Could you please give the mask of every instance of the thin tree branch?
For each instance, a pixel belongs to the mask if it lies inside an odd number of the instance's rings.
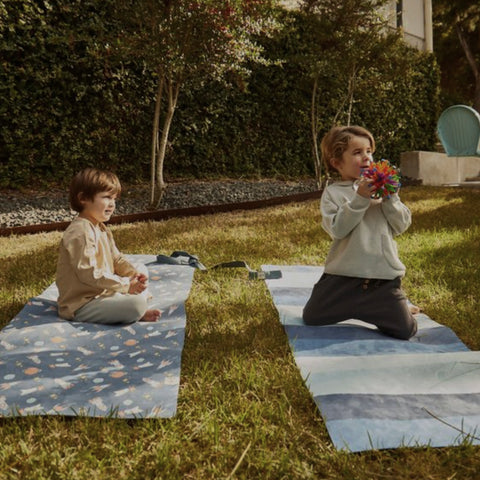
[[[347,120],[347,126],[350,126],[353,107],[354,96],[356,85],[357,66],[355,64],[352,68],[352,73],[349,79],[348,90],[349,105],[348,109]]]
[[[316,101],[318,89],[318,74],[316,74],[312,91],[311,108],[311,128],[314,160],[317,188],[321,188],[321,183],[322,167],[319,153],[318,144],[317,117]]]
[[[476,82],[480,81],[480,71],[476,62],[472,51],[468,43],[463,30],[458,22],[455,25],[456,30],[460,43],[465,54],[468,62],[471,68],[475,78]]]
[[[473,106],[476,110],[480,112],[480,70],[476,62],[475,57],[471,49],[461,25],[460,25],[458,21],[455,25],[456,30],[459,40],[468,62],[472,70],[474,76],[475,82],[475,89]]]

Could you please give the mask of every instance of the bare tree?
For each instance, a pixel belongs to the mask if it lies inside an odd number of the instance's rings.
[[[437,56],[440,60],[444,76],[456,78],[456,90],[463,93],[470,82],[464,77],[456,76],[465,60],[473,76],[472,101],[473,108],[480,112],[480,3],[469,0],[436,0],[433,4],[434,24],[435,34],[440,44],[435,46]],[[459,58],[456,54],[453,42],[460,46],[464,55],[464,59]]]
[[[255,35],[273,28],[274,23],[271,17],[273,0],[128,0],[118,0],[117,9],[126,27],[120,43],[132,54],[142,58],[156,74],[158,83],[153,124],[151,154],[151,183],[150,200],[151,208],[158,208],[166,188],[163,172],[170,131],[182,86],[193,79],[207,78],[222,79],[227,72],[234,71],[241,75],[249,73],[246,67],[247,61],[262,61],[262,50],[254,40]]]
[[[311,117],[312,147],[314,159],[316,178],[318,188],[322,187],[325,180],[318,146],[319,138],[318,124],[321,113],[318,108],[317,103],[322,93],[318,91],[320,83],[318,77],[330,69],[335,71],[344,85],[338,104],[337,111],[332,121],[332,127],[342,118],[344,124],[350,124],[355,103],[355,98],[358,75],[370,67],[370,63],[378,50],[379,38],[386,29],[386,20],[380,15],[381,7],[385,4],[385,0],[303,0],[301,7],[305,14],[314,17],[317,23],[318,37],[309,60],[312,74]]]

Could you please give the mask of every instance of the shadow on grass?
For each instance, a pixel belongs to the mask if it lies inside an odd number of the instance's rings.
[[[451,228],[453,225],[458,228],[463,229],[480,224],[480,191],[462,188],[441,188],[433,190],[415,187],[409,190],[402,198],[412,211],[412,225],[408,232],[418,232],[436,229]]]
[[[480,319],[478,298],[480,289],[480,241],[475,230],[462,236],[460,240],[448,242],[448,239],[442,242],[442,246],[436,248],[432,246],[426,247],[412,255],[408,260],[409,266],[406,277],[410,279],[417,277],[417,295],[423,297],[427,307],[426,313],[435,320],[452,328],[459,337],[466,343],[469,348],[476,350],[480,350]]]
[[[28,300],[33,297],[38,295],[54,281],[58,248],[57,244],[45,247],[36,249],[30,253],[20,254],[9,257],[2,260],[2,266],[0,270],[0,328],[2,328],[20,311]]]
[[[201,280],[195,285],[187,302],[187,352],[195,363],[209,356],[216,359],[239,355],[264,355],[272,357],[289,352],[287,338],[278,318],[278,314],[267,291],[266,286],[262,281],[225,278],[225,274],[201,274]],[[215,291],[212,299],[212,287]]]

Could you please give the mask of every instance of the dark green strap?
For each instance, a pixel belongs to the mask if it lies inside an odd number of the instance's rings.
[[[210,269],[225,268],[246,268],[249,273],[249,279],[255,280],[257,279],[261,280],[268,279],[276,279],[281,278],[282,275],[280,270],[266,272],[262,270],[257,271],[252,269],[245,261],[231,261],[229,262],[223,262],[212,267]]]
[[[201,270],[208,270],[199,260],[197,256],[189,254],[188,252],[182,251],[174,251],[170,256],[159,254],[161,255],[157,255],[157,263],[165,264],[184,265],[188,265]]]
[[[157,255],[157,263],[163,264],[182,265],[187,265],[205,271],[209,270],[199,260],[197,256],[189,254],[188,252],[182,251],[174,251],[170,256],[164,255]],[[266,272],[262,270],[257,271],[252,269],[245,261],[232,261],[228,262],[222,262],[210,268],[211,269],[226,268],[246,268],[249,273],[249,279],[255,280],[274,279],[282,278],[282,274],[280,270],[275,270]]]

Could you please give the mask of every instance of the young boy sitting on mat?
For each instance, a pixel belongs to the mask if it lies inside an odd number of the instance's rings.
[[[371,133],[361,127],[333,127],[322,140],[321,147],[323,160],[328,168],[339,173],[341,180],[326,187],[321,198],[322,227],[332,237],[333,242],[325,263],[324,273],[314,287],[311,296],[303,310],[303,319],[306,325],[329,325],[352,318],[359,319],[376,326],[385,334],[401,339],[408,339],[417,333],[417,325],[401,289],[401,279],[405,273],[405,267],[398,257],[396,244],[393,237],[404,232],[411,225],[411,212],[401,201],[397,191],[388,198],[373,198],[374,186],[365,178],[361,177],[362,169],[370,167],[376,144]]]
[[[121,192],[121,186],[118,178],[114,173],[88,168],[75,175],[70,186],[69,197],[71,208],[79,214],[67,228],[60,243],[56,277],[56,283],[59,291],[58,304],[59,315],[64,319],[90,323],[113,324],[127,324],[139,321],[157,322],[161,311],[147,308],[147,290],[148,272],[145,266],[135,268],[117,249],[112,234],[103,223],[109,220],[115,209],[115,202]]]

